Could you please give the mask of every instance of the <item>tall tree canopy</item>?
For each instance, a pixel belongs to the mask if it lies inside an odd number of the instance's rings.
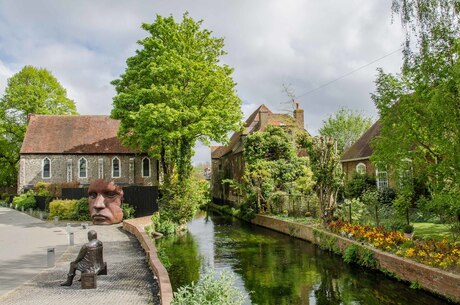
[[[340,108],[335,114],[330,116],[326,121],[323,121],[323,125],[319,131],[320,135],[327,138],[331,138],[336,139],[338,154],[342,153],[358,140],[361,135],[368,129],[371,127],[372,123],[371,118],[366,117],[358,112],[345,108]]]
[[[31,66],[25,66],[22,70],[8,79],[7,86],[3,96],[0,101],[0,177],[0,184],[12,186],[16,183],[17,173],[17,165],[19,158],[19,152],[25,133],[27,126],[27,119],[29,114],[76,114],[76,107],[74,102],[68,98],[66,91],[52,74],[48,70]]]
[[[426,184],[431,192],[431,207],[440,213],[447,214],[460,221],[460,79],[460,29],[459,22],[460,2],[456,0],[393,0],[392,8],[394,13],[399,14],[406,33],[406,43],[404,53],[404,64],[399,75],[386,74],[380,69],[376,82],[377,88],[372,97],[379,111],[382,127],[380,136],[374,142],[374,161],[382,161],[391,166],[394,172],[404,168],[409,160],[418,175],[426,177]],[[405,177],[400,174],[396,178]]]
[[[191,174],[191,159],[196,141],[200,140],[207,144],[213,141],[223,143],[227,142],[227,133],[232,130],[238,130],[241,125],[242,114],[240,109],[241,101],[235,91],[235,83],[231,77],[233,69],[224,64],[220,64],[220,57],[225,54],[223,50],[224,42],[222,38],[211,37],[211,31],[201,28],[202,21],[195,21],[185,13],[181,22],[177,23],[172,16],[166,17],[157,16],[153,24],[143,24],[142,28],[148,32],[149,36],[137,42],[141,47],[134,56],[128,58],[125,73],[112,82],[117,92],[113,100],[112,117],[121,120],[119,136],[125,145],[145,151],[160,159],[166,183],[176,172],[180,182]]]

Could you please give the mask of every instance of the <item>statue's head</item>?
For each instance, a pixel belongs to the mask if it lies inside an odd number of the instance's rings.
[[[93,230],[89,230],[91,231],[88,231],[88,240],[91,241],[97,239],[97,232]]]
[[[89,209],[92,221],[95,225],[120,223],[123,218],[123,214],[121,206],[123,195],[123,191],[120,186],[116,185],[114,181],[106,181],[102,179],[94,180],[89,186],[88,193],[88,199]]]

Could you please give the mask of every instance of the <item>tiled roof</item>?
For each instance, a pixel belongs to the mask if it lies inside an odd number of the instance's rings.
[[[380,122],[378,121],[368,129],[349,149],[344,152],[341,159],[342,162],[357,159],[361,159],[368,158],[372,155],[373,151],[370,145],[371,140],[380,133]]]
[[[211,149],[211,156],[213,159],[222,157],[227,154],[234,151],[241,151],[241,147],[238,147],[238,145],[242,136],[258,131],[264,131],[266,127],[270,125],[277,126],[297,126],[297,122],[294,118],[287,114],[280,114],[274,113],[266,106],[263,104],[255,110],[248,118],[245,123],[243,132],[237,132],[233,134],[227,146],[213,146]],[[260,118],[259,115],[260,112],[267,112],[267,125],[263,126],[260,126],[259,121]]]
[[[29,119],[29,123],[20,153],[22,154],[43,153],[56,153],[67,154],[78,153],[101,154],[111,154],[115,153],[124,154],[130,154],[135,152],[121,145],[117,135],[120,122],[103,115],[31,115]]]

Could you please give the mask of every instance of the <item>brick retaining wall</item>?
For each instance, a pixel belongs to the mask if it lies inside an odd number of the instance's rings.
[[[359,245],[368,249],[374,252],[374,256],[378,263],[379,269],[385,272],[389,272],[399,279],[411,282],[416,282],[424,289],[460,303],[460,275],[427,266],[408,259],[403,258],[362,244],[356,241],[350,240],[320,229],[312,225],[293,223],[267,216],[261,215],[256,215],[252,222],[257,225],[317,244],[320,242],[320,237],[315,236],[314,232],[318,231],[324,234],[337,238],[337,245],[342,251],[349,246],[353,244]]]
[[[161,263],[158,257],[156,248],[153,243],[149,237],[145,232],[144,227],[151,223],[150,216],[140,218],[124,220],[123,223],[123,229],[129,232],[135,236],[139,241],[146,254],[146,257],[150,267],[155,276],[157,276],[160,290],[160,297],[162,305],[170,305],[173,299],[173,293],[172,288],[167,270],[165,268]]]

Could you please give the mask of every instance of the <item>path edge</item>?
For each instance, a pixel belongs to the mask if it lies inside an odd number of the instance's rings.
[[[128,219],[123,221],[123,229],[135,236],[140,243],[146,254],[146,258],[152,272],[158,279],[160,294],[161,305],[170,305],[173,299],[173,293],[169,275],[166,269],[159,260],[156,247],[145,231],[145,226],[151,223],[150,215],[142,218]]]

